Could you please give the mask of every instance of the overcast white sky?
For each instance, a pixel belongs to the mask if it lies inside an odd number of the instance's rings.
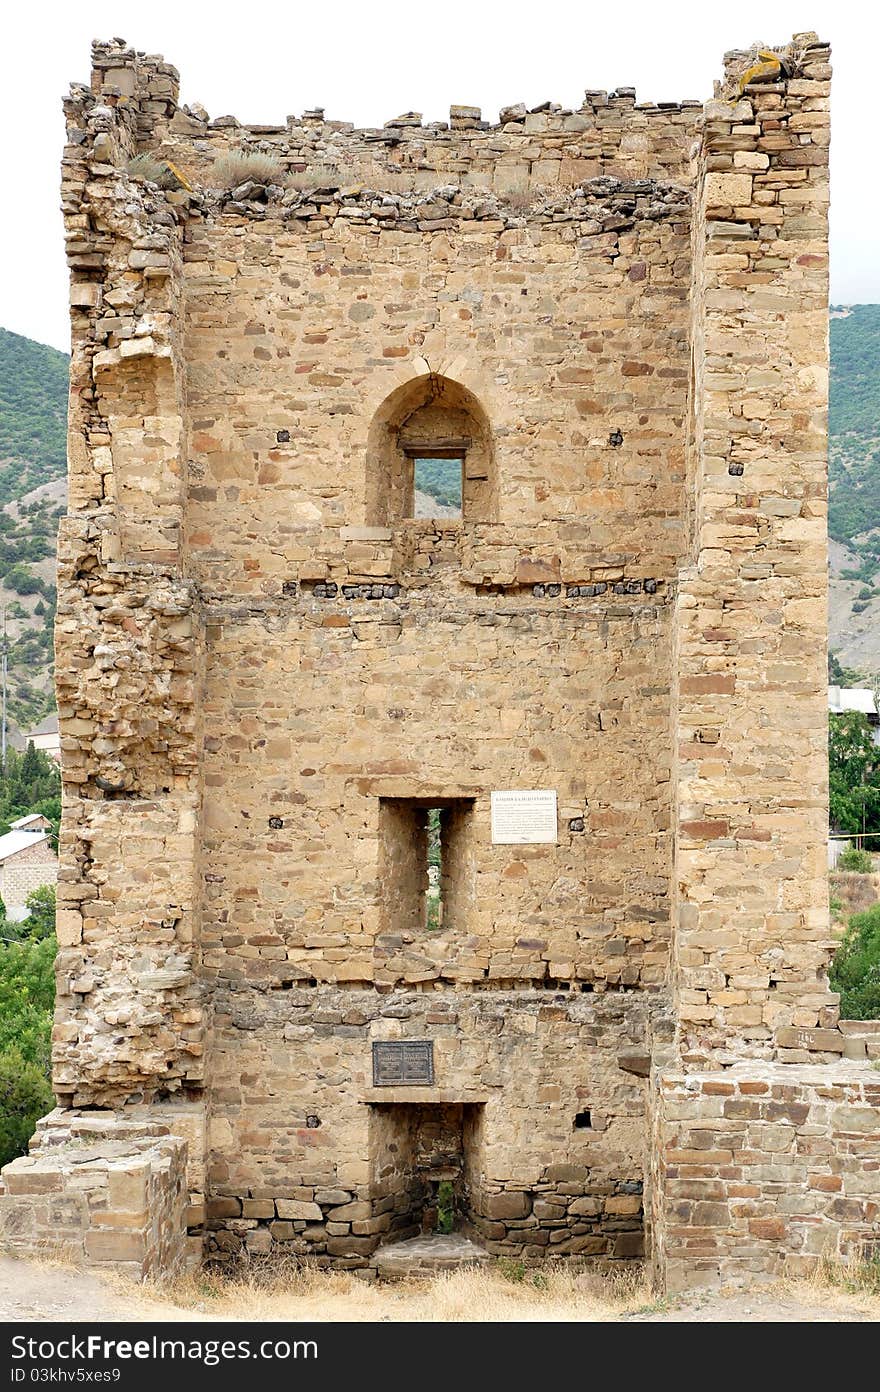
[[[318,104],[333,118],[376,126],[407,109],[420,110],[427,120],[447,119],[450,103],[478,104],[492,121],[504,104],[550,100],[577,107],[586,88],[636,87],[639,101],[710,97],[725,49],[785,42],[795,30],[814,29],[834,46],[832,177],[832,302],[880,302],[880,193],[876,121],[880,24],[876,0],[739,0],[729,6],[704,0],[627,0],[616,5],[585,0],[505,0],[335,0],[328,4],[258,0],[196,4],[180,0],[93,0],[90,4],[48,3],[14,4],[2,22],[0,101],[3,212],[0,223],[0,326],[67,350],[67,288],[58,205],[58,165],[64,134],[59,100],[71,80],[88,81],[91,38],[120,36],[139,49],[161,53],[181,71],[181,101],[201,101],[212,115],[233,114],[243,121],[277,122]]]

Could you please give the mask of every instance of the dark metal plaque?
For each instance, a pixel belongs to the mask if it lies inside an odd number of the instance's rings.
[[[428,1086],[434,1083],[433,1041],[406,1040],[402,1041],[375,1041],[372,1045],[373,1083],[374,1087],[395,1086]]]

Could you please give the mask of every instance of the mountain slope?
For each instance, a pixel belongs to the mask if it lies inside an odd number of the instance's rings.
[[[38,485],[64,477],[66,468],[66,429],[68,357],[59,351],[0,328],[0,505],[22,498]]]
[[[845,665],[868,674],[880,673],[880,304],[832,308],[830,328],[831,346],[829,420],[829,447],[830,623],[829,646]]]
[[[54,706],[52,683],[52,635],[55,605],[55,540],[58,518],[63,509],[66,483],[66,430],[68,359],[65,354],[0,328],[0,607],[5,613],[9,642],[9,708],[13,722],[26,729]]]

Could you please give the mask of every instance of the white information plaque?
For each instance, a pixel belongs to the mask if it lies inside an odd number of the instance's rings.
[[[491,837],[494,844],[557,843],[557,795],[555,790],[508,790],[491,792]]]

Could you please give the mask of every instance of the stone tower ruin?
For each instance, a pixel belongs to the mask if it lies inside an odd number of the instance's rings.
[[[494,126],[463,105],[432,125],[413,112],[366,131],[313,110],[268,127],[179,105],[176,70],[117,41],[94,45],[92,80],[67,98],[62,190],[71,281],[70,503],[60,536],[57,677],[64,783],[54,1084],[58,1106],[4,1176],[0,1221],[10,1250],[48,1244],[140,1273],[173,1271],[190,1256],[284,1251],[347,1267],[376,1267],[389,1246],[446,1221],[495,1255],[626,1260],[648,1252],[667,1289],[807,1269],[821,1254],[858,1254],[876,1229],[880,1079],[864,1060],[876,1038],[840,1022],[825,974],[830,951],[826,874],[826,461],[829,48],[802,33],[769,58],[733,51],[710,101],[639,105],[632,90],[588,91],[580,109],[508,107]],[[436,516],[419,515],[424,460],[457,477],[460,494]]]

